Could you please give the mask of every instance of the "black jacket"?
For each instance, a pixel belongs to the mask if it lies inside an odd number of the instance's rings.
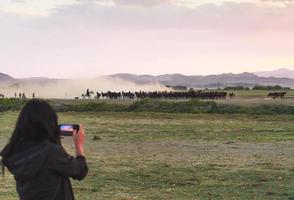
[[[20,200],[75,200],[69,177],[74,179],[81,180],[87,175],[88,170],[85,158],[81,156],[75,158],[67,154],[62,147],[48,141],[25,141],[18,145],[12,152],[4,164],[13,175],[16,181],[16,188],[20,198]]]

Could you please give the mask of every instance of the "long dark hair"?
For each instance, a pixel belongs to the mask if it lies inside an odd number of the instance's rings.
[[[8,143],[1,152],[0,154],[2,157],[2,170],[4,173],[4,169],[3,165],[8,157],[9,157],[14,147],[15,147],[21,142],[28,140],[48,140],[59,145],[61,145],[58,129],[58,118],[56,112],[46,101],[38,99],[33,99],[28,102],[22,109],[19,115],[13,132]]]

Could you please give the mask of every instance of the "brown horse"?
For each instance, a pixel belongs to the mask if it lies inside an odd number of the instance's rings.
[[[268,94],[267,97],[270,97],[274,99],[279,98],[283,99],[284,97],[285,99],[286,92],[272,92]]]

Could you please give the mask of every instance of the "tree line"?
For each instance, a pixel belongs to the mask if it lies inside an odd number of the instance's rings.
[[[272,85],[274,86],[266,85],[267,86],[261,85],[256,85],[252,87],[252,88],[244,86],[228,86],[223,89],[226,90],[234,90],[238,91],[242,90],[246,91],[253,90],[289,90],[292,88],[288,87],[283,87],[279,85]]]

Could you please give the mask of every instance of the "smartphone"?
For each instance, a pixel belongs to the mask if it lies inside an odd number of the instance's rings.
[[[73,136],[73,132],[74,130],[79,131],[79,125],[77,124],[60,124],[59,127],[59,131],[61,136]]]

